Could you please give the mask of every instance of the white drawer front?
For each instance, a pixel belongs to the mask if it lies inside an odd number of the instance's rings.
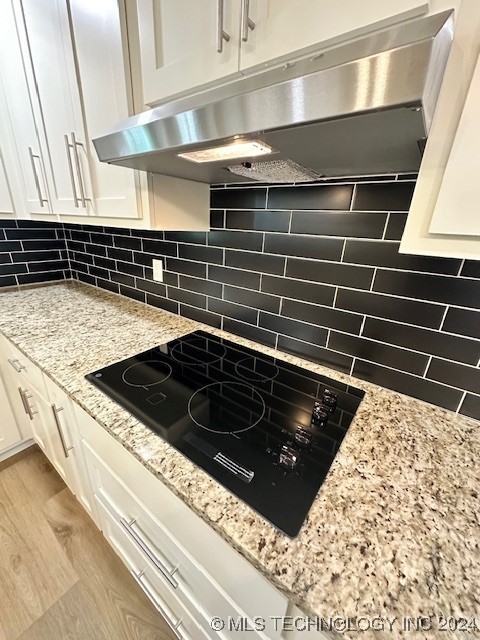
[[[229,620],[247,619],[247,614],[232,601],[224,591],[172,537],[162,524],[140,503],[95,453],[87,443],[85,443],[86,458],[96,494],[112,517],[121,527],[132,542],[142,554],[157,570],[182,602],[192,613],[207,633],[219,640],[230,638],[241,640],[267,638],[250,630],[216,633],[212,634],[210,622],[213,617],[218,616],[228,624]],[[252,622],[249,627],[254,627]]]
[[[24,378],[26,382],[30,385],[45,399],[47,398],[47,394],[42,371],[35,365],[6,338],[4,340],[5,350],[7,357],[8,364],[18,373]]]
[[[95,494],[97,508],[104,535],[149,599],[163,617],[172,628],[179,640],[208,640],[208,636],[203,631],[162,577],[143,556],[124,531],[107,510],[101,498]]]

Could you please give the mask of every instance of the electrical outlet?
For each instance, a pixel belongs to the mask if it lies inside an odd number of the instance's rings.
[[[155,258],[152,262],[153,270],[153,278],[154,280],[159,282],[163,282],[163,260],[157,260]]]

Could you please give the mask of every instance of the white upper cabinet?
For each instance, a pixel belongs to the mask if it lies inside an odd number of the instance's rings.
[[[280,64],[290,59],[304,56],[332,45],[428,12],[429,0],[338,0],[332,4],[315,0],[203,0],[197,3],[186,0],[136,0],[144,103],[148,105],[160,104],[170,98],[202,90],[210,85],[224,83],[237,76]]]
[[[4,100],[0,83],[0,116],[0,144],[4,119],[10,128],[15,150],[14,159],[5,163],[8,177],[16,164],[23,195],[23,216],[38,215],[38,219],[47,219],[44,214],[52,213],[60,221],[155,229],[195,230],[209,228],[209,195],[207,185],[185,181],[180,184],[173,179],[153,180],[132,170],[99,162],[92,140],[106,133],[116,123],[127,118],[133,110],[133,92],[124,0],[3,0],[0,27],[0,74],[4,87]],[[165,2],[172,10],[177,3]],[[238,68],[238,43],[235,64]],[[230,19],[227,9],[224,20]],[[1,181],[2,194],[6,193]]]
[[[20,31],[22,22],[25,29],[24,59],[35,111],[36,122],[41,123],[47,150],[50,184],[50,192],[53,210],[60,214],[74,214],[87,209],[87,199],[91,202],[92,195],[89,176],[88,159],[85,152],[85,134],[73,52],[69,42],[69,23],[66,3],[61,1],[16,0],[14,4]]]
[[[145,104],[153,104],[171,96],[190,92],[193,87],[205,86],[222,79],[231,78],[239,74],[239,54],[240,0],[203,0],[199,1],[181,0],[138,0],[138,22],[141,56],[141,62]]]
[[[15,213],[8,181],[7,176],[5,171],[5,167],[2,154],[0,150],[0,217],[9,217]]]
[[[429,229],[430,233],[470,236],[477,236],[480,243],[480,216],[478,202],[477,181],[480,175],[480,58],[479,56],[465,104],[447,164]]]
[[[6,172],[13,187],[14,176],[19,176],[15,181],[18,192],[17,215],[22,215],[51,214],[52,210],[47,187],[46,170],[43,150],[40,144],[25,74],[24,66],[13,8],[9,1],[4,1],[2,5],[2,16],[0,24],[0,127],[2,138],[2,151]]]
[[[480,3],[476,0],[463,0],[456,19],[454,42],[446,70],[432,125],[430,131],[400,249],[401,253],[476,259],[480,259],[480,218],[478,212],[478,198],[475,187],[480,171],[480,125],[479,121],[480,105]]]
[[[70,0],[70,14],[78,71],[78,82],[81,88],[82,104],[85,123],[93,200],[88,206],[94,216],[101,217],[134,218],[140,217],[137,204],[135,173],[130,169],[113,166],[99,162],[92,140],[108,131],[113,124],[125,119],[130,115],[128,99],[130,92],[130,76],[127,62],[126,68],[122,46],[121,17],[117,0]]]
[[[292,57],[301,56],[322,48],[380,29],[409,18],[428,12],[428,0],[337,0],[333,2],[323,2],[313,0],[242,0],[242,23],[240,65],[242,72],[254,70],[279,63]]]
[[[80,0],[13,0],[24,67],[40,142],[45,151],[40,155],[32,145],[31,172],[35,167],[38,180],[43,179],[42,171],[46,168],[46,180],[39,186],[39,191],[45,188],[52,210],[62,219],[66,216],[118,219],[136,219],[142,216],[141,207],[137,207],[135,173],[130,170],[110,166],[99,162],[91,139],[102,134],[114,123],[129,116],[127,79],[129,75],[122,49],[121,16],[117,0],[103,0],[99,2]],[[13,113],[16,139],[21,137],[21,125],[18,114]]]

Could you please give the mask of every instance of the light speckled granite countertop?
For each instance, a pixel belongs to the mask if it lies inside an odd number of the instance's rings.
[[[77,283],[58,284],[20,290],[6,290],[0,294],[0,330],[21,350],[214,529],[303,610],[311,616],[383,616],[396,617],[438,614],[480,618],[480,424],[471,420],[300,359],[101,290]],[[291,541],[84,379],[84,375],[101,367],[180,336],[200,328],[366,390],[366,396],[298,537]],[[345,638],[401,638],[464,638],[473,636],[464,632],[401,633],[399,622],[392,632],[344,633]]]

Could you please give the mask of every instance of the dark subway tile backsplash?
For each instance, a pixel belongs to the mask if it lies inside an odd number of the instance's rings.
[[[400,392],[401,393],[429,402],[450,410],[455,411],[458,407],[463,395],[461,391],[423,378],[411,375],[407,373],[381,366],[376,363],[356,359],[353,369],[353,375],[367,380],[374,383]]]
[[[433,304],[391,296],[378,294],[370,291],[360,291],[339,288],[336,299],[336,308],[353,311],[363,315],[383,318],[399,322],[423,326],[438,329],[445,314],[446,306]]]
[[[288,258],[287,262],[286,275],[293,278],[340,286],[348,286],[361,289],[369,289],[371,285],[374,274],[374,270],[371,268],[359,267],[341,263],[328,262]]]
[[[395,213],[389,216],[388,221],[386,227],[384,238],[386,240],[395,240],[400,241],[402,237],[406,223],[407,215],[406,213]]]
[[[480,341],[480,314],[479,312],[455,308],[450,308],[447,313],[445,319],[442,329],[444,331],[475,338]]]
[[[478,393],[480,389],[480,369],[467,366],[453,362],[433,358],[427,372],[430,379],[435,380],[448,385],[454,387],[474,393]]]
[[[211,207],[215,209],[266,209],[266,198],[267,190],[264,188],[255,188],[232,188],[216,190],[211,190]]]
[[[310,212],[293,211],[292,216],[291,233],[296,234],[300,234],[362,238],[375,238],[382,239],[388,217],[388,215],[383,213],[358,213],[340,212],[334,213],[326,212],[321,215]]]
[[[349,210],[353,191],[353,185],[334,185],[318,184],[314,186],[304,186],[270,187],[268,197],[268,207],[274,209],[338,210]]]
[[[395,182],[397,183],[364,184],[359,184],[356,189],[352,209],[358,211],[408,211],[412,199],[415,183],[413,182]]]
[[[335,296],[336,287],[308,282],[303,282],[292,279],[277,276],[263,275],[262,278],[261,290],[265,292],[289,298],[301,300],[314,303],[314,304],[332,306]]]
[[[401,349],[382,343],[369,340],[363,337],[358,337],[332,331],[330,337],[328,344],[329,348],[359,358],[421,376],[425,371],[429,360],[428,356]]]
[[[372,318],[367,318],[362,332],[365,337],[432,355],[476,366],[480,359],[480,341],[407,325],[393,325],[389,322]]]
[[[288,233],[290,222],[290,212],[284,211],[273,211],[269,210],[261,211],[234,211],[227,211],[227,223],[226,227],[229,229],[237,229],[263,231],[281,232]],[[216,217],[212,211],[213,222]]]
[[[335,261],[341,259],[343,244],[343,240],[336,238],[327,238],[307,236],[297,236],[289,234],[271,233],[265,233],[264,252],[283,255]]]
[[[26,220],[0,220],[0,287],[32,284],[57,280],[63,280],[71,277],[70,265],[66,242],[63,236],[63,225],[53,222],[41,222]]]
[[[415,176],[388,176],[351,179],[331,179],[308,185],[217,186],[211,190],[211,232],[168,232],[23,221],[0,221],[0,287],[73,278],[305,358],[480,420],[480,262],[399,254],[399,245],[413,192]],[[153,282],[152,259],[164,260],[164,282]]]
[[[399,253],[399,243],[393,242],[383,242],[360,240],[347,240],[343,260],[346,262],[366,265],[377,266],[401,270],[428,272],[438,274],[446,274],[457,275],[461,264],[461,260],[407,255]]]
[[[462,306],[480,309],[480,280],[414,273],[379,270],[376,275],[373,290],[399,296],[408,297],[422,300],[433,301],[445,304]]]

